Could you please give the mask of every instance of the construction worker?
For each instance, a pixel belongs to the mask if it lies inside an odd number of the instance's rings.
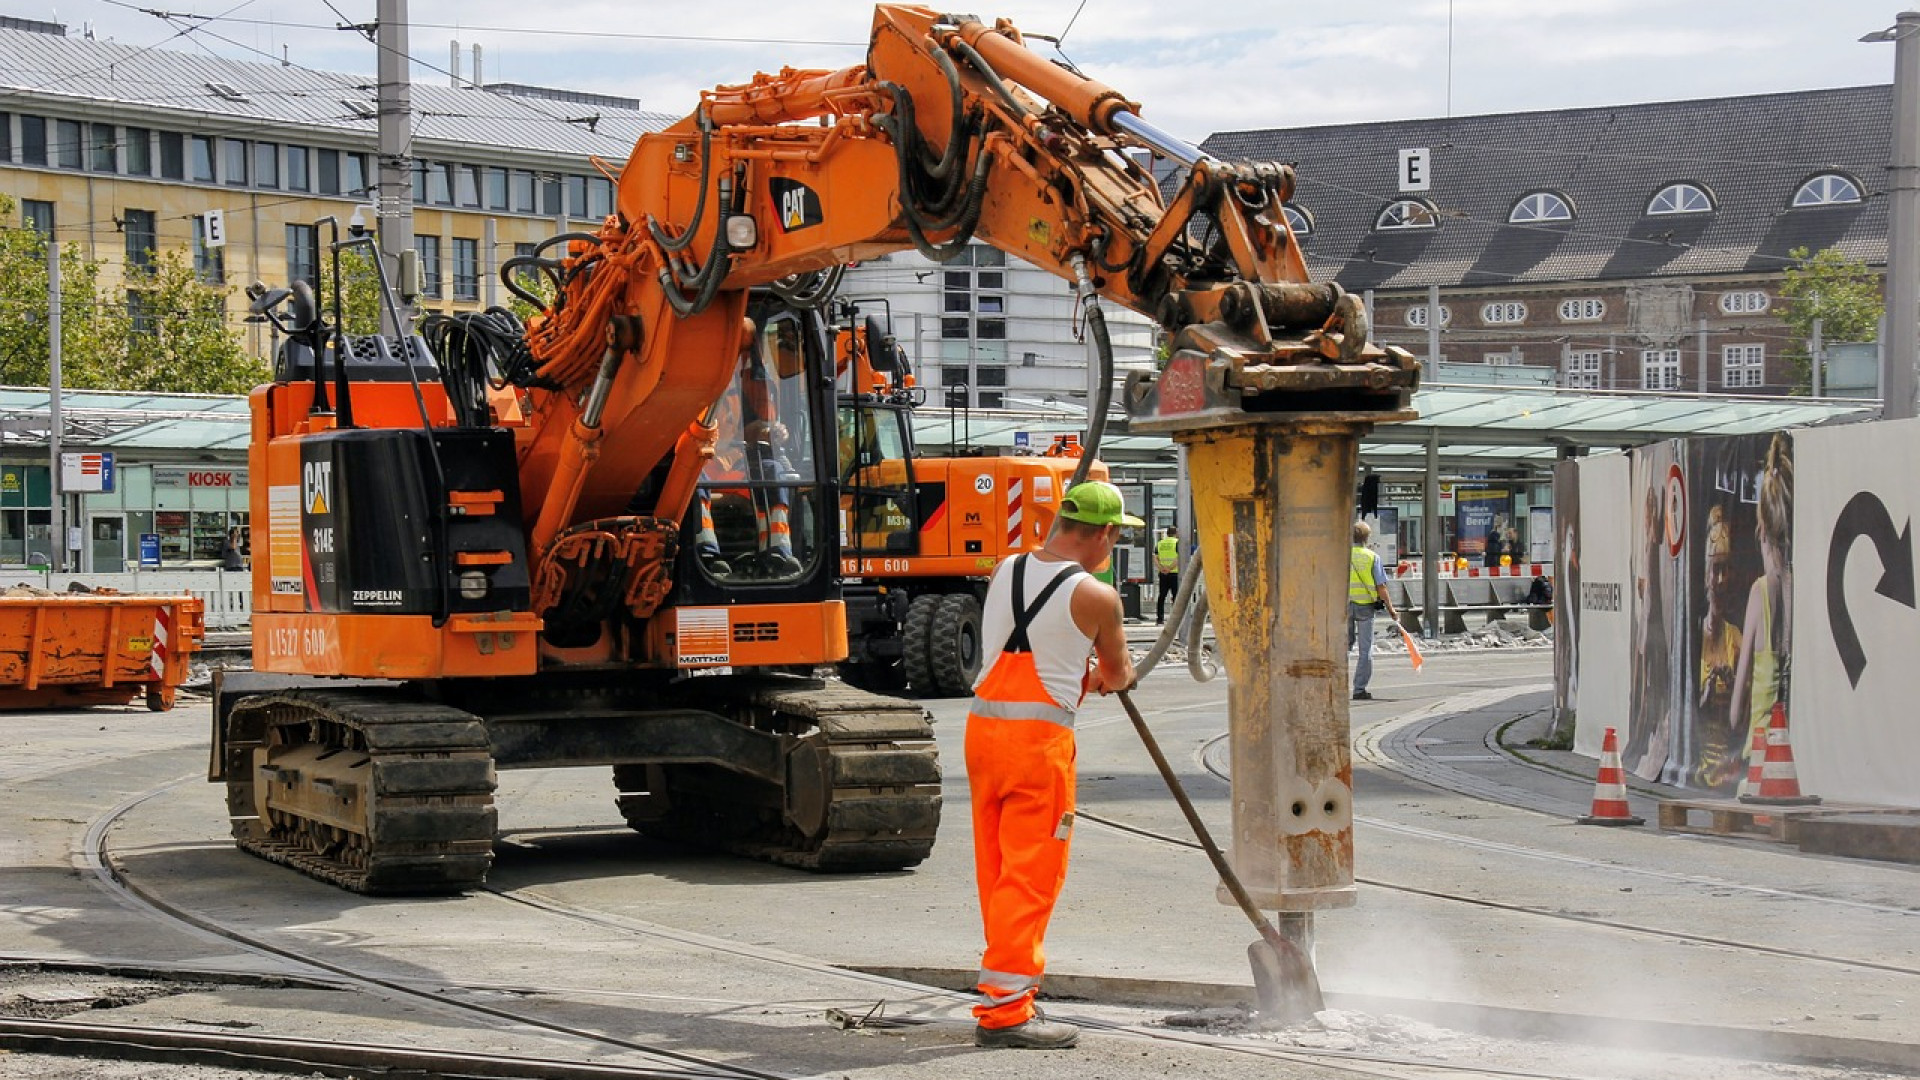
[[[1374,642],[1374,619],[1376,610],[1384,610],[1397,622],[1399,617],[1389,597],[1384,569],[1380,557],[1366,546],[1372,529],[1363,521],[1356,521],[1352,530],[1353,546],[1350,555],[1350,569],[1348,585],[1348,649],[1352,650],[1357,642],[1359,653],[1354,670],[1353,701],[1372,700],[1372,695],[1367,688],[1372,672],[1372,650]]]
[[[965,735],[965,756],[971,791],[977,882],[987,943],[978,975],[975,1044],[995,1048],[1056,1049],[1074,1046],[1079,1032],[1073,1025],[1045,1020],[1034,1004],[1044,967],[1043,937],[1065,877],[1075,801],[1074,713],[1087,690],[1104,693],[1129,687],[1136,676],[1124,639],[1121,601],[1113,588],[1092,576],[1109,559],[1122,527],[1144,524],[1125,512],[1120,491],[1111,484],[1091,480],[1066,492],[1050,535],[1039,551],[1010,557],[991,577],[982,619],[983,673],[975,684]]]
[[[1179,545],[1176,527],[1167,527],[1164,536],[1156,543],[1155,556],[1158,579],[1156,625],[1163,625],[1165,621],[1165,612],[1167,601],[1177,591],[1179,582]]]

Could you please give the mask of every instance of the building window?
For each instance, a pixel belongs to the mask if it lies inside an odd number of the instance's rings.
[[[579,174],[566,177],[567,201],[567,212],[570,217],[581,218],[588,216],[587,199],[587,177]]]
[[[148,176],[152,175],[151,134],[149,129],[137,127],[126,127],[124,143],[125,153],[125,173],[134,176]]]
[[[56,225],[54,203],[50,201],[26,199],[21,201],[22,225],[38,234],[43,241],[52,239]]]
[[[1006,321],[1001,318],[981,318],[976,320],[975,327],[976,337],[981,340],[1006,340]]]
[[[588,186],[588,202],[589,217],[597,219],[603,219],[612,213],[613,189],[611,181],[604,177],[591,177]]]
[[[216,285],[225,283],[224,264],[224,248],[206,246],[206,222],[204,217],[196,215],[193,219],[193,238],[192,247],[194,268],[197,279],[204,284]]]
[[[529,258],[535,255],[537,248],[537,244],[530,242],[514,242],[513,247],[515,258]]]
[[[316,260],[317,228],[311,225],[287,225],[286,230],[286,262],[288,282],[304,281],[317,288],[318,282]]]
[[[979,289],[988,290],[1000,290],[1005,288],[1005,272],[997,270],[981,270],[976,273],[976,285]]]
[[[79,121],[57,120],[55,126],[53,153],[53,162],[57,167],[78,170],[83,167],[85,134],[83,125]]]
[[[1483,305],[1481,312],[1482,321],[1486,324],[1497,325],[1523,323],[1526,319],[1528,313],[1526,304],[1520,302],[1493,302]]]
[[[968,367],[959,365],[942,365],[941,370],[941,386],[946,387],[963,387],[969,385],[970,380]]]
[[[564,207],[563,200],[564,187],[557,176],[543,174],[540,183],[540,213],[556,217],[564,216]]]
[[[1007,383],[1007,370],[1004,366],[996,365],[982,365],[977,368],[977,385],[985,387],[1005,387]]]
[[[967,340],[970,336],[972,320],[964,317],[943,317],[941,321],[941,338],[948,340]]]
[[[457,205],[475,209],[481,205],[480,199],[479,168],[470,166],[454,165],[448,167],[453,170]]]
[[[1483,353],[1483,366],[1515,366],[1521,362],[1512,350],[1494,353]]]
[[[1584,389],[1599,389],[1601,385],[1601,370],[1603,350],[1577,350],[1567,352],[1564,383],[1567,388]]]
[[[1599,298],[1568,298],[1559,304],[1559,315],[1562,321],[1571,322],[1597,321],[1603,319],[1606,313],[1606,302]]]
[[[1004,391],[986,391],[977,391],[977,407],[985,409],[998,409],[1004,407]]]
[[[158,136],[160,155],[160,171],[162,179],[177,180],[185,180],[185,137],[182,133],[162,131]]]
[[[5,112],[0,112],[0,164],[7,164],[12,162],[13,158],[12,126],[12,116]]]
[[[1405,322],[1409,327],[1424,328],[1429,325],[1429,311],[1428,306],[1423,304],[1411,307],[1406,311]],[[1449,307],[1441,304],[1439,308],[1441,326],[1448,326],[1451,322],[1451,312]]]
[[[275,143],[260,142],[255,144],[253,177],[256,185],[262,188],[276,189],[280,186],[279,169],[279,145]]]
[[[536,175],[526,171],[516,170],[511,173],[510,183],[511,193],[511,208],[513,212],[530,214],[537,212],[536,191]]]
[[[1713,211],[1713,201],[1701,187],[1688,183],[1676,183],[1661,189],[1649,203],[1646,212],[1649,216],[1679,214],[1704,213]]]
[[[117,173],[119,169],[118,144],[114,125],[105,123],[96,123],[91,125],[91,141],[89,159],[89,169],[96,172],[109,173]]]
[[[319,148],[316,155],[316,188],[319,193],[325,195],[338,195],[341,191],[340,166],[341,155],[338,150],[327,148]]]
[[[977,298],[977,312],[984,314],[1003,314],[1005,310],[1005,296],[997,294],[991,295],[982,295]]]
[[[1765,346],[1758,344],[1723,345],[1723,385],[1728,389],[1763,387],[1765,379]]]
[[[1862,198],[1859,186],[1849,178],[1838,174],[1824,174],[1808,180],[1796,191],[1791,205],[1796,208],[1858,203]]]
[[[1508,219],[1509,223],[1520,224],[1571,221],[1574,216],[1570,204],[1561,196],[1552,192],[1537,192],[1523,197],[1513,206]]]
[[[311,190],[310,166],[310,152],[307,147],[290,145],[286,149],[286,189],[292,191],[305,192]]]
[[[155,212],[149,210],[129,209],[122,212],[121,225],[125,239],[126,266],[129,272],[149,272],[153,267],[154,255],[157,245],[157,229]]]
[[[21,141],[21,164],[43,166],[48,165],[47,123],[44,117],[23,115],[20,117]]]
[[[1302,208],[1289,203],[1283,205],[1283,211],[1288,228],[1297,236],[1307,236],[1313,232],[1313,221],[1309,212]]]
[[[1641,350],[1641,388],[1645,390],[1678,390],[1681,360],[1681,350],[1677,348]]]
[[[343,172],[341,183],[343,193],[356,196],[365,194],[368,189],[368,158],[367,154],[350,152],[343,155],[341,161]]]
[[[488,209],[503,211],[509,209],[508,174],[506,169],[490,168],[485,171],[485,187],[486,205]]]
[[[416,237],[416,246],[421,277],[421,296],[438,299],[443,296],[441,277],[440,238],[431,236]]]
[[[479,268],[478,239],[455,237],[453,241],[453,291],[455,300],[475,301],[479,299]]]
[[[230,186],[246,186],[249,181],[250,146],[246,140],[223,138],[223,181]]]
[[[192,135],[191,140],[191,178],[198,182],[211,183],[215,181],[215,163],[212,136]]]
[[[1399,200],[1388,205],[1380,214],[1375,223],[1375,230],[1419,229],[1436,228],[1437,217],[1432,207],[1418,200]]]
[[[130,332],[135,335],[152,335],[157,328],[153,315],[151,296],[144,289],[130,288],[125,291],[125,296]]]
[[[1718,305],[1721,312],[1727,314],[1754,314],[1766,312],[1770,306],[1770,296],[1764,291],[1758,290],[1722,293]]]

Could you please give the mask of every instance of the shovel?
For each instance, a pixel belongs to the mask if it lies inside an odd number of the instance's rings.
[[[1124,690],[1115,692],[1163,778],[1225,886],[1261,936],[1248,947],[1260,1015],[1286,1023],[1302,1021],[1325,1008],[1314,964],[1298,946],[1281,934],[1256,905],[1204,825],[1129,694]]]

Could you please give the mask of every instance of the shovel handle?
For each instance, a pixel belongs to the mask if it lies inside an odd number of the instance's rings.
[[[1293,943],[1285,939],[1259,909],[1211,836],[1128,692],[1120,689],[1116,694],[1165,782],[1227,889],[1266,942],[1284,955],[1297,949]]]

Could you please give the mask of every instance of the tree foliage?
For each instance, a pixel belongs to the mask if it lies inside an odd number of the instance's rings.
[[[200,283],[183,252],[172,250],[155,255],[149,270],[132,269],[122,281],[109,275],[100,261],[88,258],[79,244],[64,244],[61,250],[62,384],[69,387],[157,392],[239,393],[248,390],[265,376],[264,365],[245,354],[239,326],[227,309],[230,289]],[[0,267],[0,384],[45,386],[50,382],[49,289],[45,240],[34,230],[14,225],[17,203],[0,193]]]
[[[1811,360],[1807,349],[1816,319],[1820,322],[1823,342],[1869,342],[1875,340],[1884,309],[1880,275],[1863,261],[1848,258],[1833,246],[1812,254],[1804,246],[1788,252],[1796,264],[1785,272],[1780,293],[1787,303],[1778,315],[1791,330],[1794,343],[1785,353],[1795,372],[1797,390],[1810,388]]]

